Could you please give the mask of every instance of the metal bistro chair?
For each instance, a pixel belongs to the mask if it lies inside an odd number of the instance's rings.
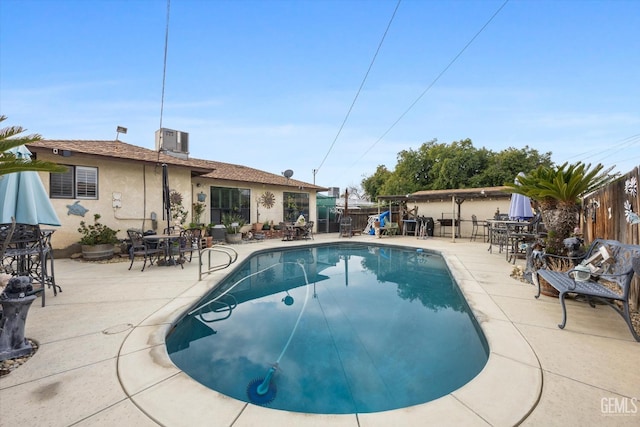
[[[488,237],[488,228],[489,226],[485,221],[481,226],[475,214],[473,214],[472,217],[472,226],[471,241],[475,241],[479,234],[480,228],[482,225],[482,232],[483,242],[486,242]]]
[[[294,226],[293,223],[289,222],[280,222],[280,225],[283,235],[282,241],[290,241],[295,239],[296,235],[296,231]]]
[[[202,230],[198,228],[192,228],[190,229],[182,230],[180,233],[179,246],[179,250],[180,258],[189,262],[191,262],[194,251],[199,253],[201,246]],[[182,261],[181,264],[182,267]]]
[[[0,224],[0,260],[4,258],[5,250],[9,247],[12,236],[16,226],[15,220],[12,216],[12,223],[8,224]]]
[[[352,218],[350,217],[343,217],[340,221],[340,232],[339,237],[352,237]]]
[[[131,260],[129,268],[130,271],[136,256],[143,256],[143,261],[142,272],[145,268],[148,259],[152,266],[154,262],[154,257],[157,259],[162,252],[163,254],[164,248],[162,247],[158,247],[157,243],[148,241],[143,238],[143,233],[137,230],[131,229],[126,231],[131,242],[131,246],[129,250],[129,256]]]
[[[490,244],[488,249],[489,253],[493,253],[493,245],[497,245],[501,254],[507,243],[507,229],[506,224],[493,222],[490,226],[489,231],[489,242]]]
[[[518,257],[526,259],[527,248],[542,236],[540,232],[541,216],[537,215],[529,222],[507,224],[506,251],[507,261],[515,263],[515,262]]]
[[[309,238],[313,240],[313,231],[314,221],[308,221],[305,226],[302,236],[305,240]]]
[[[6,245],[2,260],[2,267],[9,274],[21,276],[28,276],[34,281],[41,284],[41,288],[33,293],[42,292],[42,306],[45,307],[45,287],[52,287],[56,296],[58,291],[62,292],[61,287],[55,284],[55,279],[53,275],[53,256],[50,242],[51,232],[43,233],[38,225],[16,223],[13,232]],[[6,242],[12,224],[3,224],[0,228],[0,240]]]

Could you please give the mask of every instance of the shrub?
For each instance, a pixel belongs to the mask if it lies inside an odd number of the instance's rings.
[[[87,225],[85,221],[81,221],[78,230],[83,236],[80,240],[80,244],[85,245],[112,244],[118,243],[117,232],[120,230],[114,230],[107,226],[99,222],[100,214],[94,214],[94,224]]]

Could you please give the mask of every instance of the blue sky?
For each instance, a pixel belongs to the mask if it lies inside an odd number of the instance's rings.
[[[624,174],[640,164],[640,1],[509,0],[467,0],[454,1],[402,0],[359,94],[359,90],[395,9],[398,1],[280,0],[171,0],[162,127],[190,133],[190,156],[245,165],[276,173],[292,168],[296,179],[314,183],[326,187],[357,185],[381,164],[395,168],[397,153],[433,139],[445,143],[470,138],[475,146],[497,151],[527,146],[551,154],[556,163],[581,161],[614,165]],[[129,128],[120,140],[154,150],[154,132],[160,128],[167,0],[3,0],[0,4],[0,113],[9,117],[2,125],[19,125],[48,139],[115,140],[117,125]],[[344,127],[340,129],[357,94],[357,98]]]

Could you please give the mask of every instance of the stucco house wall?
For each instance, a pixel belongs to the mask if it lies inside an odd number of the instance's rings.
[[[188,214],[183,226],[193,222],[192,205],[201,191],[207,195],[205,212],[200,219],[201,223],[210,224],[209,203],[209,187],[247,188],[251,193],[250,216],[251,222],[257,222],[259,209],[261,222],[273,221],[277,224],[282,220],[284,209],[284,192],[307,193],[309,197],[309,220],[315,221],[316,211],[316,193],[327,189],[318,186],[243,166],[199,159],[178,158],[118,141],[78,141],[74,140],[54,141],[45,140],[29,144],[29,149],[40,159],[65,165],[94,167],[98,169],[98,198],[92,199],[50,198],[62,226],[49,228],[55,229],[52,239],[53,248],[64,255],[79,249],[78,242],[81,236],[77,230],[81,221],[93,224],[93,214],[101,214],[100,222],[119,231],[118,238],[125,239],[127,229],[153,230],[161,234],[167,225],[167,220],[163,218],[162,181],[162,163],[168,164],[169,190],[179,192],[183,198],[183,208]],[[258,207],[257,199],[266,190],[273,192],[276,199],[274,206],[270,209]],[[68,209],[76,203],[87,210],[84,216],[75,215]],[[39,173],[46,189],[50,191],[50,173]]]
[[[472,230],[472,215],[475,214],[480,224],[487,219],[492,219],[498,208],[500,213],[508,213],[509,210],[510,198],[500,198],[498,199],[466,199],[460,206],[460,212],[461,224],[460,226],[461,238],[470,238]],[[457,218],[458,206],[450,200],[442,201],[418,202],[414,204],[407,205],[411,209],[414,205],[418,206],[418,216],[432,217],[435,222],[435,235],[440,236],[440,227],[437,220],[443,218]],[[451,227],[446,227],[446,235],[451,236]],[[482,230],[478,231],[482,234]]]
[[[59,156],[39,154],[38,159],[57,162],[65,165],[98,167],[98,199],[68,199],[54,198],[50,200],[56,211],[61,223],[61,227],[52,227],[55,231],[52,238],[52,246],[57,249],[63,249],[77,243],[81,236],[77,229],[82,221],[92,225],[94,213],[101,214],[100,222],[114,229],[119,230],[118,237],[125,240],[127,228],[135,228],[143,230],[153,229],[150,213],[155,212],[158,224],[156,228],[162,232],[167,223],[161,219],[163,215],[162,190],[162,168],[145,163],[128,160],[112,160],[88,155],[78,154],[61,160]],[[191,180],[189,168],[170,167],[170,188],[180,192],[184,198],[183,204],[190,212],[191,200]],[[76,203],[88,210],[83,216],[74,215],[68,207]],[[45,189],[49,189],[50,174],[40,172]]]

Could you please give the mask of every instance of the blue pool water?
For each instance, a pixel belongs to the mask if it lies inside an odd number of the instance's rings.
[[[167,348],[173,362],[194,379],[210,388],[237,399],[295,412],[340,414],[376,412],[409,406],[434,400],[463,386],[482,370],[488,358],[488,345],[458,287],[438,253],[406,248],[393,248],[368,244],[343,243],[258,253],[246,261],[222,283],[197,303],[175,326],[167,337]],[[256,388],[277,361],[277,368],[258,396],[256,402]]]

